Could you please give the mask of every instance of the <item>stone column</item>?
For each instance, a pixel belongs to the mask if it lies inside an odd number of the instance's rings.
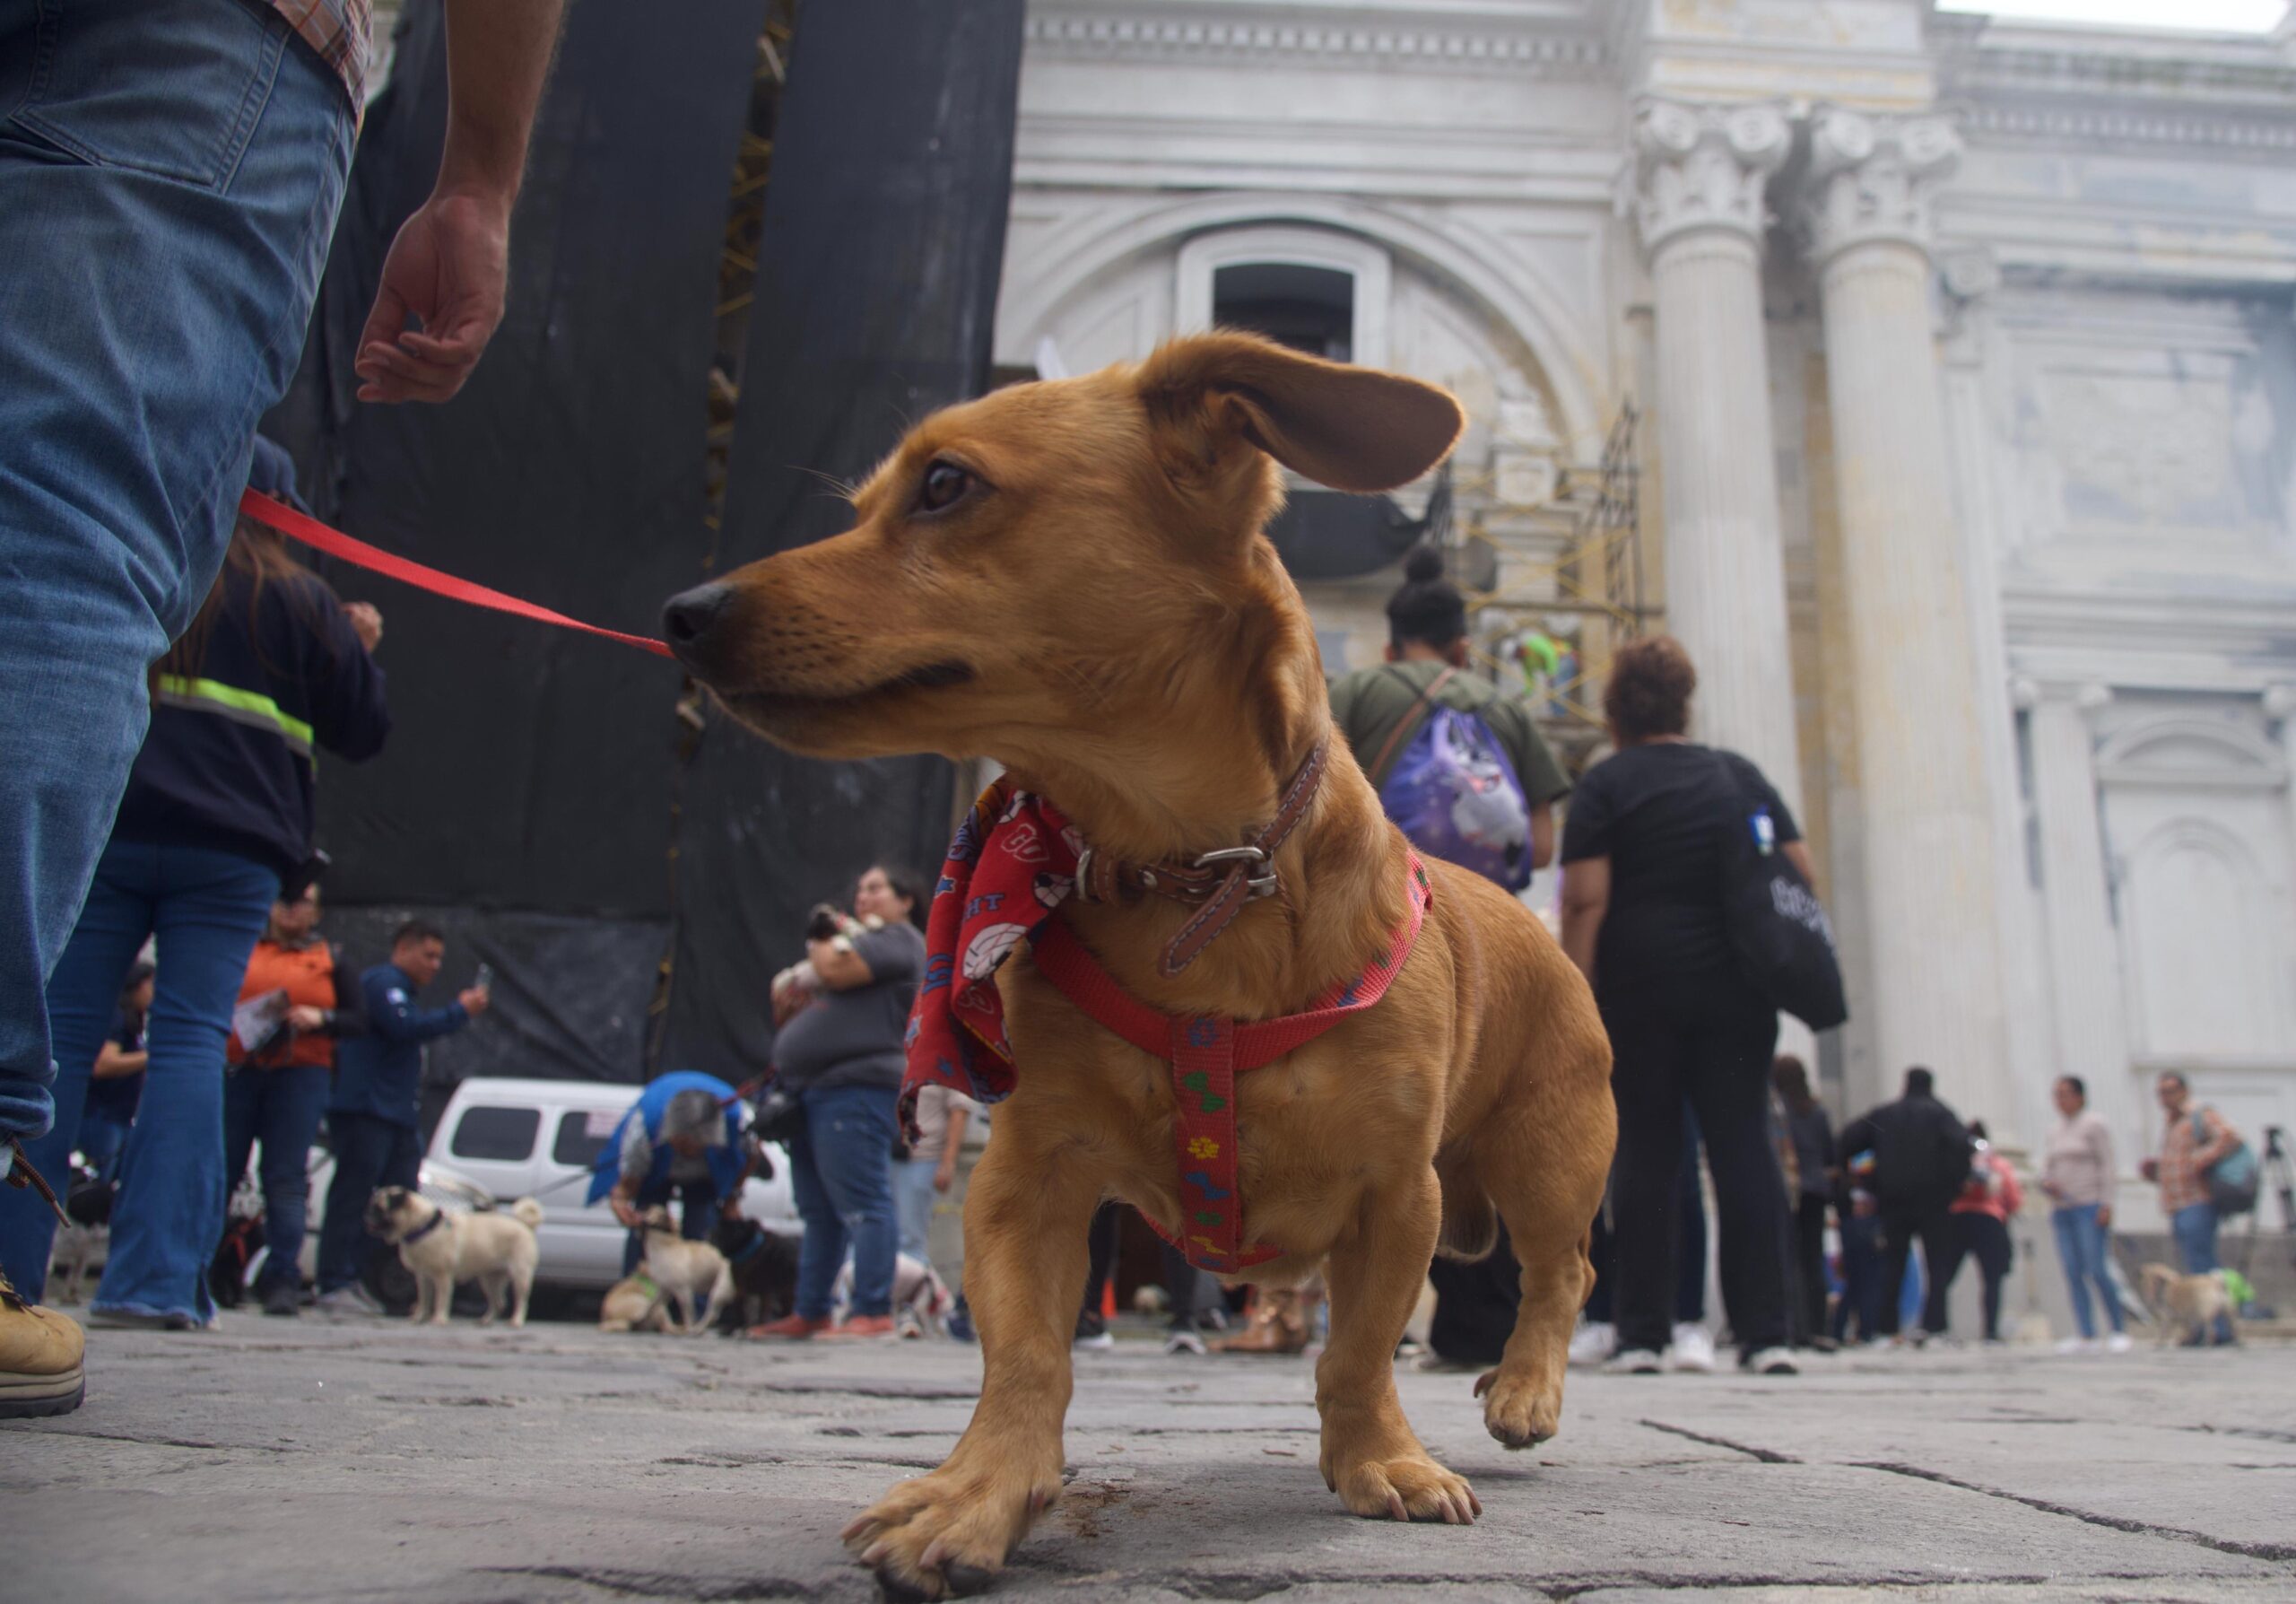
[[[1858,737],[1874,1041],[1885,1086],[1913,1063],[1935,1068],[1944,1094],[1970,1114],[2016,1121],[2015,1089],[2008,1084],[1990,810],[1971,626],[1960,568],[1961,554],[1932,323],[1929,196],[1959,156],[1959,138],[1942,118],[1874,118],[1827,107],[1813,117],[1806,217],[1822,293],[1841,540],[1841,576]]]
[[[2028,710],[2032,795],[2047,926],[2050,1003],[2057,1045],[2056,1073],[2080,1076],[2088,1088],[2090,1102],[2114,1131],[2118,1163],[2133,1176],[2142,1135],[2130,1076],[2122,1003],[2121,956],[2111,905],[2094,762],[2093,714],[2111,702],[2111,691],[2102,684],[2054,685],[2020,680],[2013,688],[2016,702]],[[2048,1127],[2025,1134],[2037,1140]]]
[[[1662,475],[1666,619],[1696,665],[1695,735],[1753,759],[1792,806],[1799,803],[1800,780],[1761,280],[1765,181],[1790,150],[1790,128],[1780,108],[1761,103],[1714,109],[1645,97],[1635,108],[1636,213],[1653,280],[1657,357],[1656,418]]]

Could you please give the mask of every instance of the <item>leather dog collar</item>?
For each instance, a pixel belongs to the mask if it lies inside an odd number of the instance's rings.
[[[1144,865],[1106,858],[1088,845],[1079,852],[1075,874],[1075,895],[1084,902],[1106,902],[1120,896],[1128,902],[1148,894],[1201,907],[1199,912],[1185,925],[1164,951],[1160,967],[1167,977],[1176,977],[1231,924],[1248,901],[1279,894],[1282,886],[1273,859],[1306,814],[1326,768],[1330,736],[1326,734],[1310,751],[1285,787],[1274,818],[1245,845],[1212,850],[1191,859],[1165,859]]]
[[[440,1228],[447,1221],[447,1211],[434,1203],[434,1215],[429,1221],[400,1239],[401,1246],[419,1241]]]

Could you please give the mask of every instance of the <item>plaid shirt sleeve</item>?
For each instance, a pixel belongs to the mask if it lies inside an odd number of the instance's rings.
[[[271,5],[324,64],[343,80],[355,114],[363,109],[366,80],[371,62],[371,0],[270,0]]]
[[[2195,1143],[2194,1136],[2195,1113],[2179,1116],[2167,1130],[2158,1164],[2161,1210],[2171,1215],[2182,1208],[2212,1201],[2206,1181],[2206,1170],[2229,1146],[2230,1127],[2213,1108],[2197,1110],[2197,1118],[2208,1135],[2205,1148]]]

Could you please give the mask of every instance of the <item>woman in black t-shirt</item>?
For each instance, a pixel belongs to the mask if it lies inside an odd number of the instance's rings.
[[[1746,1367],[1791,1373],[1785,1268],[1786,1217],[1783,1182],[1769,1132],[1769,1080],[1777,1029],[1775,1010],[1744,978],[1728,939],[1722,902],[1722,831],[1755,825],[1764,812],[1777,845],[1806,876],[1810,861],[1791,814],[1761,771],[1743,757],[1695,745],[1684,737],[1695,672],[1678,642],[1664,636],[1631,642],[1614,659],[1604,702],[1617,753],[1588,771],[1571,798],[1563,838],[1563,946],[1592,983],[1613,1049],[1619,1134],[1612,1193],[1619,1351],[1611,1368],[1655,1372],[1667,1340],[1675,1277],[1670,1218],[1682,1158],[1684,1099],[1697,1115],[1715,1179],[1723,1299]]]

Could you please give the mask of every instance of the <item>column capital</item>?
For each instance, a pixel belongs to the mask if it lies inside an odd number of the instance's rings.
[[[2100,681],[2073,679],[2044,680],[2023,675],[2011,681],[2012,702],[2021,710],[2030,710],[2046,702],[2072,707],[2086,715],[2109,705],[2115,700],[2112,687]]]
[[[1767,215],[1762,193],[1767,177],[1783,163],[1791,148],[1792,132],[1782,105],[1762,102],[1721,106],[1695,104],[1646,95],[1637,100],[1633,109],[1634,205],[1645,250],[1654,255],[1665,242],[1698,229],[1721,229],[1735,233],[1760,248]]]
[[[1820,268],[1845,248],[1871,242],[1898,242],[1927,252],[1932,236],[1932,202],[1938,185],[1958,166],[1963,143],[1951,120],[1944,116],[1877,117],[1828,105],[1814,111],[1810,123],[1811,162],[1802,213]]]

